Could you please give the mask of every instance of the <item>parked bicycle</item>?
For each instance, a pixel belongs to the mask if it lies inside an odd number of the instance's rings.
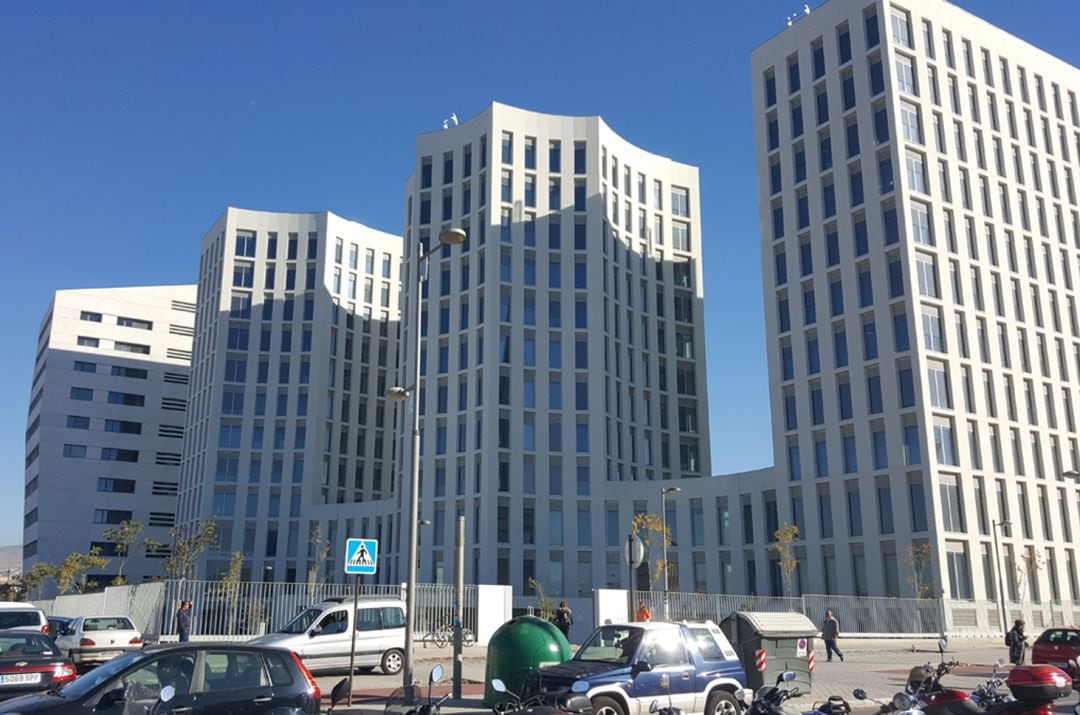
[[[454,637],[454,624],[451,622],[430,630],[423,639],[428,642],[432,642],[440,648],[453,643]],[[469,628],[462,626],[462,642],[463,646],[471,646],[475,644],[476,640],[475,634]]]

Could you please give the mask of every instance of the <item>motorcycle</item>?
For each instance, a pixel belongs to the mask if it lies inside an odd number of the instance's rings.
[[[407,697],[404,688],[400,688],[392,692],[385,704],[384,715],[439,715],[442,705],[451,695],[447,694],[437,700],[433,699],[431,692],[433,684],[440,681],[443,676],[443,669],[441,664],[436,664],[432,669],[428,677],[429,684],[427,702],[419,705]],[[415,691],[419,686],[415,684],[411,687]]]
[[[592,715],[592,705],[586,693],[590,687],[588,681],[578,680],[565,687],[553,687],[550,680],[545,681],[543,669],[535,668],[524,669],[524,676],[520,671],[511,678],[511,682],[520,682],[520,699],[524,707],[546,706],[556,708],[563,712],[575,715]]]
[[[789,689],[780,687],[784,683],[793,681],[798,676],[792,671],[784,671],[778,675],[775,685],[764,685],[755,692],[749,689],[739,689],[735,691],[735,699],[744,705],[744,713],[751,715],[786,715],[783,709],[783,703],[799,692],[798,685]]]
[[[583,707],[580,699],[589,700],[583,695],[589,688],[588,682],[580,680],[574,682],[568,691],[557,691],[534,693],[524,698],[508,689],[502,680],[496,678],[491,681],[492,689],[506,696],[504,700],[491,708],[496,715],[567,715],[567,713],[586,711],[564,709],[561,705],[573,705],[579,708]],[[587,712],[591,715],[592,709],[589,703]]]
[[[827,701],[820,703],[814,703],[813,710],[803,715],[850,715],[851,711],[851,707],[841,696],[830,696]]]
[[[998,675],[998,670],[1006,664],[1005,659],[998,659],[995,664],[994,670],[990,679],[976,686],[970,697],[975,704],[985,709],[1016,701],[1011,695],[998,690],[1006,685],[1006,680]]]
[[[895,694],[891,701],[887,702],[868,697],[864,690],[857,688],[852,692],[855,699],[861,701],[869,701],[881,706],[877,714],[892,713],[899,715],[924,715],[920,707],[919,700],[908,692],[902,691]]]
[[[1012,697],[996,692],[1000,682],[996,675],[978,689],[977,699],[962,690],[943,687],[941,679],[961,664],[956,661],[944,661],[944,654],[947,643],[943,638],[938,644],[942,659],[936,667],[928,664],[910,669],[905,693],[916,697],[924,715],[1054,715],[1054,700],[1068,695],[1072,690],[1072,682],[1065,673],[1051,666],[1014,667],[1005,682],[1012,693]]]

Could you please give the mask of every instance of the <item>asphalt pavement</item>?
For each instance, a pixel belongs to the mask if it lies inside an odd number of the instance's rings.
[[[936,639],[841,639],[840,645],[845,655],[844,662],[825,660],[823,646],[818,641],[812,691],[793,700],[794,710],[810,711],[814,703],[835,695],[843,696],[857,712],[877,709],[861,706],[851,695],[855,688],[863,689],[872,697],[887,701],[901,688],[911,667],[928,663],[937,664],[940,659]],[[981,681],[991,677],[996,659],[1007,658],[1007,648],[996,639],[951,639],[945,658],[962,663],[943,682],[969,692]],[[471,715],[491,712],[481,704],[486,664],[486,647],[475,646],[464,649],[462,663],[463,683],[461,700],[447,700],[443,707],[444,715]],[[341,702],[335,711],[355,715],[384,715],[387,698],[402,685],[402,675],[388,676],[377,672],[354,676],[353,706]],[[439,662],[444,668],[444,681],[434,686],[432,693],[437,697],[450,692],[453,669],[452,648],[419,645],[414,654],[414,680],[425,684],[433,666]],[[330,690],[344,675],[318,677],[324,696],[324,702],[328,707]],[[1075,694],[1056,703],[1059,715],[1071,715],[1079,697]]]

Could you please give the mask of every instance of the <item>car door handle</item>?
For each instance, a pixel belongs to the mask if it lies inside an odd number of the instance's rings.
[[[691,676],[690,672],[689,671],[685,671],[681,674],[681,678],[684,680],[690,680]]]
[[[259,696],[254,698],[252,702],[258,704],[269,702],[273,699],[272,696]]]
[[[183,713],[192,711],[193,708],[189,706],[183,707],[175,707],[171,709],[171,713]]]

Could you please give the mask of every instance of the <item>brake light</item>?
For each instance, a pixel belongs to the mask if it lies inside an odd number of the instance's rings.
[[[321,690],[316,680],[296,653],[291,653],[293,659],[303,676],[308,685],[309,691],[314,699],[317,703],[321,701]]]
[[[49,631],[49,626],[46,624],[41,627],[41,631],[43,635],[48,635]]]
[[[1045,703],[1029,710],[1030,715],[1055,715],[1056,709],[1052,702],[1050,703]]]
[[[141,638],[142,637],[137,636],[132,638],[129,642],[130,645],[141,645],[143,642]]]
[[[85,647],[91,647],[96,645],[95,641],[91,639],[87,638],[82,638],[79,643],[80,646]]]
[[[59,664],[54,667],[52,678],[52,684],[57,685],[62,684],[75,679],[77,674],[74,666],[69,664]]]

